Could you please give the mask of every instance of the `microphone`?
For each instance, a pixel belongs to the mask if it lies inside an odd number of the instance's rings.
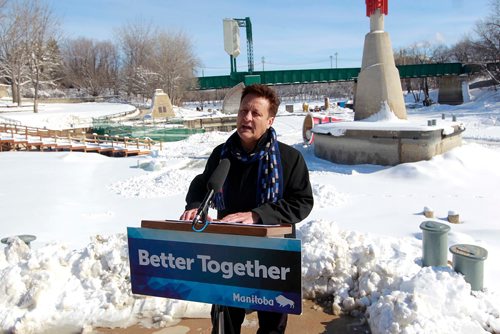
[[[219,164],[214,171],[210,177],[207,183],[208,192],[203,201],[198,209],[196,214],[192,222],[193,228],[196,231],[201,232],[208,224],[200,230],[196,230],[195,227],[197,224],[202,223],[205,217],[209,207],[212,202],[215,193],[221,191],[226,178],[230,168],[230,162],[228,158],[226,158],[221,160]]]
[[[217,192],[221,191],[222,188],[230,168],[230,162],[228,158],[226,158],[221,160],[219,164],[212,174],[210,178],[207,183],[207,187],[209,191],[213,189],[216,193]]]

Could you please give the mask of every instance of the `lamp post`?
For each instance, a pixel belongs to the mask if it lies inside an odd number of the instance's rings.
[[[332,55],[328,56],[330,57],[330,68],[333,68],[332,62],[333,56]]]
[[[336,68],[338,68],[337,58],[338,54],[339,53],[335,52],[335,60]]]

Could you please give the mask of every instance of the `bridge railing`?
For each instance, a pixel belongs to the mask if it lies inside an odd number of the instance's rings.
[[[403,78],[435,77],[451,75],[459,75],[464,73],[463,65],[460,63],[437,63],[435,64],[424,64],[402,65],[397,66],[401,78]]]
[[[248,84],[253,81],[258,77],[258,82],[269,85],[288,84],[313,83],[344,81],[352,81],[357,79],[361,68],[330,68],[328,69],[279,70],[263,71],[255,71],[251,74],[247,72],[234,72],[229,75],[223,76],[198,77],[199,89],[204,90],[209,89],[228,88],[232,87],[241,82]],[[476,66],[463,65],[462,63],[439,63],[433,64],[397,65],[401,78],[437,77],[442,76],[468,74],[475,73],[480,71],[480,67]]]

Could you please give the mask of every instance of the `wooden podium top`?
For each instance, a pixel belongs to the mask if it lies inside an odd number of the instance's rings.
[[[282,237],[286,234],[292,233],[292,227],[290,224],[276,225],[265,225],[225,223],[211,222],[202,233],[212,233],[227,234],[252,236],[271,237]],[[183,231],[193,231],[191,221],[171,220],[141,220],[141,228]]]

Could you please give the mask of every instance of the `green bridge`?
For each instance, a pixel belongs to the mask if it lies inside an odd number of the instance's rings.
[[[344,81],[355,81],[359,74],[360,68],[331,68],[327,69],[280,70],[272,71],[234,72],[229,75],[223,76],[216,76],[198,77],[199,90],[230,88],[242,82],[246,85],[256,83],[260,83],[268,85],[318,83]],[[461,63],[442,63],[436,64],[401,65],[397,66],[401,79],[409,78],[452,76],[475,73],[480,70],[480,66],[476,65],[465,65]]]

